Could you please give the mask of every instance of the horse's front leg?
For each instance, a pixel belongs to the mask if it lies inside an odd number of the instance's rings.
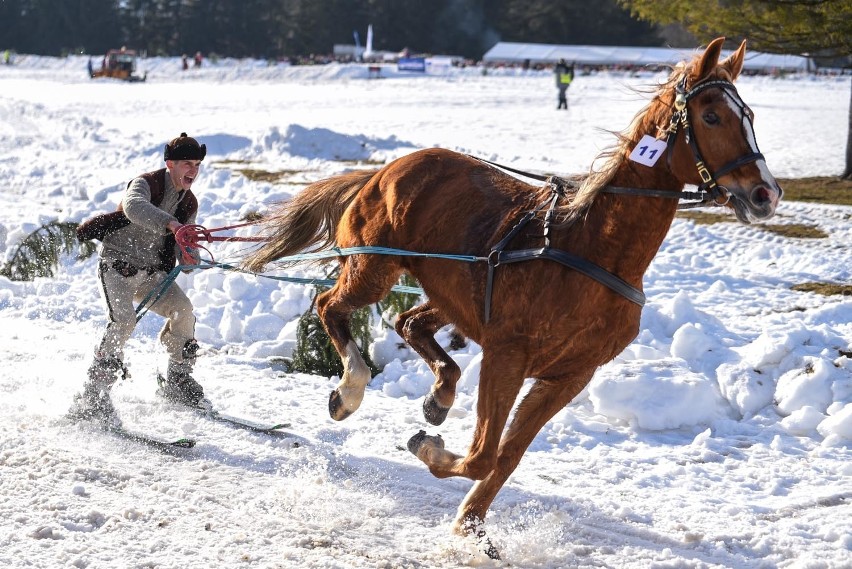
[[[503,346],[484,351],[480,375],[476,429],[467,455],[463,457],[446,450],[440,436],[429,436],[423,431],[412,437],[408,444],[409,450],[428,466],[431,473],[438,478],[461,476],[480,481],[493,470],[496,462],[499,441],[507,419],[524,379],[524,354],[515,347]]]
[[[518,407],[513,420],[501,441],[494,469],[484,479],[477,481],[468,493],[458,510],[454,526],[455,532],[461,535],[476,537],[480,540],[484,551],[492,558],[499,558],[498,552],[488,539],[482,526],[488,508],[510,475],[514,472],[525,452],[543,426],[578,394],[591,378],[594,370],[581,375],[537,380]]]
[[[461,374],[459,366],[435,340],[434,333],[449,322],[429,301],[400,315],[395,326],[397,332],[424,360],[429,366],[436,378],[431,391],[426,397],[423,404],[423,410],[426,421],[433,425],[439,425],[443,423],[455,399],[456,385]]]

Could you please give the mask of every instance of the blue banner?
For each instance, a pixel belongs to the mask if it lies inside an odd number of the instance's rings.
[[[413,58],[400,58],[398,61],[398,70],[403,71],[426,72],[426,67],[425,58],[421,57],[415,57]]]

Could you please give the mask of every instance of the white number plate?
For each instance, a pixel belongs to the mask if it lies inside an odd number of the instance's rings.
[[[665,152],[667,146],[666,141],[657,139],[646,134],[639,142],[630,154],[629,159],[633,161],[650,167],[654,166],[659,159]]]

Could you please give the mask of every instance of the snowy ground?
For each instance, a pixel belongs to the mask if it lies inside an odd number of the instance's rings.
[[[196,306],[199,339],[205,349],[196,374],[217,406],[236,415],[291,422],[293,437],[275,438],[235,430],[162,403],[154,395],[154,373],[165,361],[155,337],[162,322],[154,314],[144,317],[127,349],[132,378],[113,389],[124,424],[155,433],[197,437],[197,448],[171,456],[64,423],[62,417],[79,387],[106,319],[96,284],[95,261],[65,260],[57,278],[24,283],[0,280],[0,393],[0,563],[5,567],[218,567],[311,568],[394,567],[831,568],[852,567],[852,300],[790,291],[792,284],[815,280],[850,283],[851,208],[785,202],[771,224],[806,223],[826,231],[825,239],[793,240],[735,222],[705,226],[678,219],[644,280],[648,300],[638,338],[619,358],[601,369],[584,394],[546,425],[492,506],[486,524],[505,561],[490,561],[449,531],[455,510],[471,483],[463,479],[435,480],[403,446],[418,429],[441,433],[451,449],[461,453],[471,441],[479,356],[475,344],[452,354],[465,371],[451,416],[439,430],[425,424],[419,406],[433,379],[426,366],[385,330],[373,353],[386,367],[374,380],[358,413],[340,424],[328,419],[326,403],[336,378],[284,374],[273,362],[293,349],[296,319],[310,305],[310,287],[246,275],[201,270],[178,279]],[[182,73],[178,59],[146,59],[146,84],[87,79],[84,57],[64,60],[20,56],[16,66],[0,68],[0,248],[8,258],[22,237],[49,220],[78,221],[114,209],[130,176],[161,167],[163,143],[185,130],[210,148],[196,189],[202,225],[219,228],[296,192],[306,183],[354,166],[388,161],[420,147],[443,146],[528,170],[559,173],[582,172],[646,102],[633,88],[655,84],[655,75],[578,77],[571,89],[569,112],[555,111],[556,93],[550,74],[509,71],[484,75],[473,69],[438,77],[413,77],[385,68],[382,80],[371,80],[360,66],[284,67],[253,61],[227,61]],[[850,80],[797,77],[741,79],[741,96],[755,110],[758,141],[776,177],[835,175],[843,169]],[[276,184],[253,182],[238,171],[247,167],[290,173]],[[210,248],[221,262],[238,258],[239,244]]]

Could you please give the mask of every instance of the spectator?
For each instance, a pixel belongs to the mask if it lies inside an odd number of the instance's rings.
[[[573,80],[575,72],[574,63],[567,65],[564,59],[560,59],[554,69],[555,78],[558,91],[558,104],[557,109],[568,109],[567,94],[567,90]]]

